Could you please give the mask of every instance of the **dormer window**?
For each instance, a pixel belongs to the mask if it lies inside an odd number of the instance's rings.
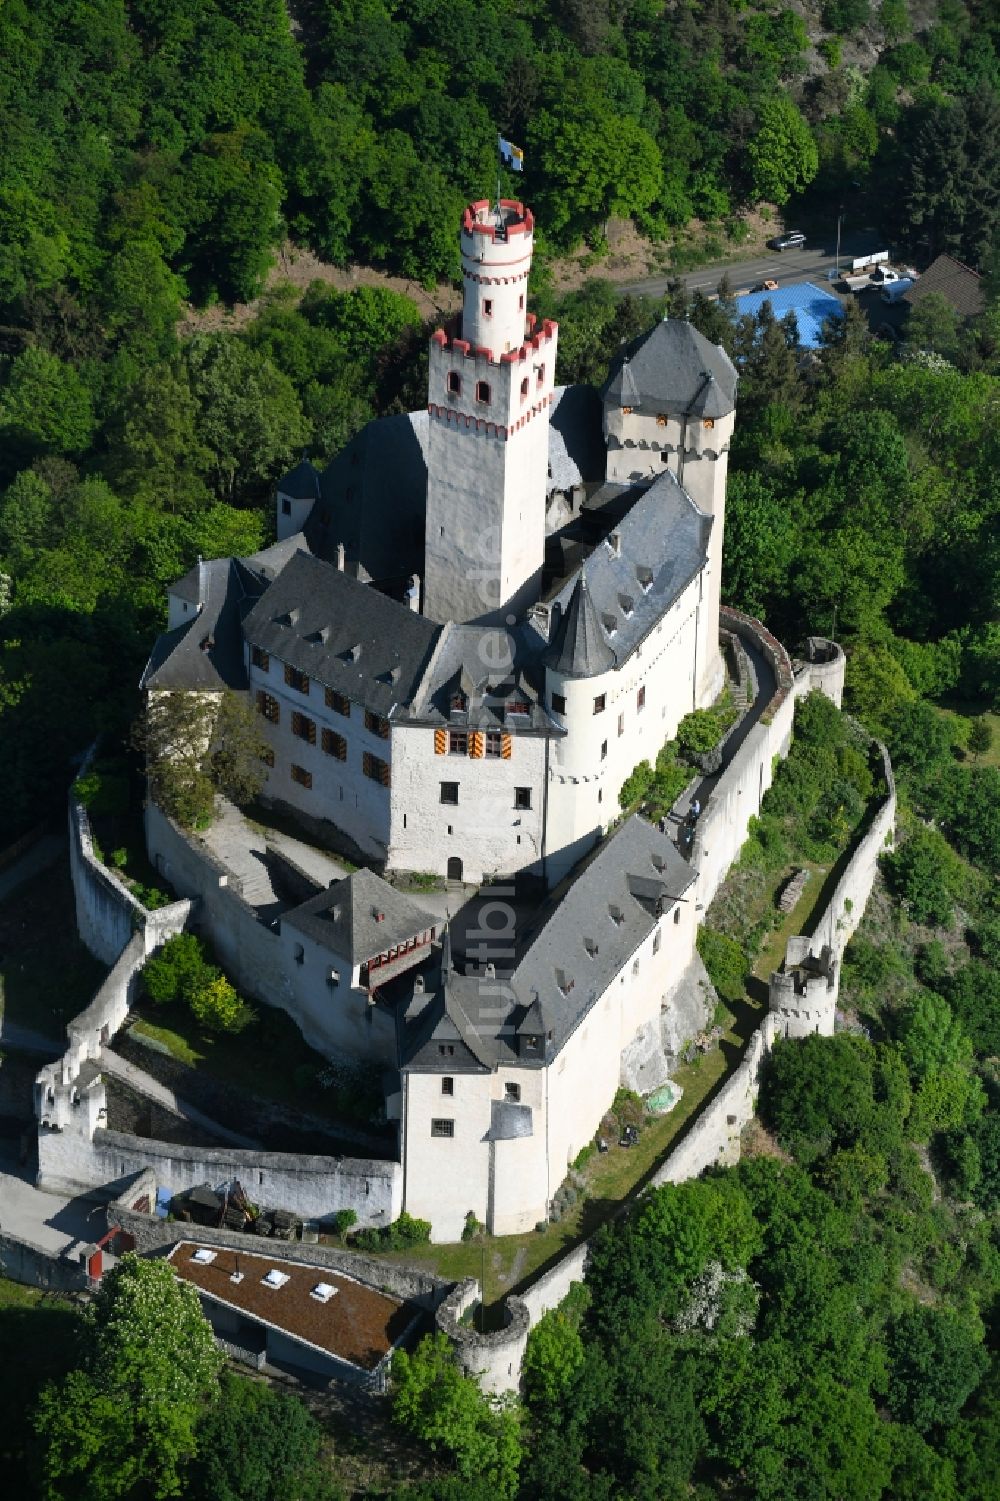
[[[555,975],[556,981],[561,993],[565,996],[571,992],[575,984],[574,978],[561,969],[555,969]]]
[[[621,549],[620,540],[620,534],[616,531],[610,533],[606,539],[606,544],[612,556],[616,557],[620,556]]]
[[[449,371],[447,377],[447,390],[450,395],[459,396],[461,393],[461,375],[456,371]]]
[[[614,904],[609,904],[608,910],[610,919],[616,926],[621,926],[624,920],[624,914],[621,908]]]
[[[599,951],[599,947],[596,941],[589,937],[584,937],[584,945],[589,958],[592,960],[596,958]]]
[[[516,715],[526,716],[530,715],[531,707],[528,701],[518,698],[513,698],[508,700],[505,706],[505,716]]]
[[[609,637],[617,633],[618,626],[617,618],[609,613],[604,613],[601,617],[603,626],[606,633]]]
[[[468,707],[468,700],[466,695],[462,691],[457,691],[450,696],[450,713],[463,713],[467,711]]]
[[[481,404],[489,404],[491,400],[491,392],[489,383],[485,381],[476,381],[475,396],[477,402]]]
[[[651,569],[644,565],[639,565],[636,569],[636,573],[637,579],[644,592],[648,592],[652,586],[653,580],[653,573]]]
[[[710,418],[703,419],[703,428],[709,430],[714,428],[714,419]]]
[[[631,617],[634,611],[634,601],[632,597],[624,593],[619,595],[619,604],[622,610],[623,615],[627,618]]]

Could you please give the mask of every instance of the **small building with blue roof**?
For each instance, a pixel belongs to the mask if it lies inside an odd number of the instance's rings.
[[[827,318],[844,316],[844,306],[837,296],[809,282],[801,282],[782,286],[775,290],[746,293],[735,298],[736,311],[740,316],[758,314],[763,304],[769,301],[776,318],[780,320],[793,311],[797,320],[800,348],[809,349],[820,347],[823,324]]]

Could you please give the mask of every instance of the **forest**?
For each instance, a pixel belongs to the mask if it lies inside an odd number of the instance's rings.
[[[415,1459],[394,1494],[416,1501],[505,1497],[765,1501],[995,1501],[998,1435],[1000,760],[993,739],[1000,707],[1000,16],[991,0],[823,0],[796,8],[737,0],[296,0],[6,0],[0,29],[0,847],[61,814],[77,761],[97,734],[123,745],[138,710],[138,678],[164,615],[165,588],[199,557],[249,553],[272,538],[273,483],[306,449],[323,464],[370,418],[423,405],[428,329],[414,301],[386,286],[288,288],[266,278],[287,241],[338,267],[355,261],[432,286],[455,278],[457,214],[468,197],[495,192],[497,131],[525,147],[525,176],[502,181],[534,206],[540,227],[532,306],[560,322],[559,382],[600,384],[621,343],[665,314],[689,318],[736,359],[741,380],[727,504],[724,594],[794,647],[810,632],[835,635],[849,651],[848,708],[889,746],[900,785],[899,840],[845,963],[843,996],[853,1030],[777,1050],[760,1102],[762,1137],[737,1168],[652,1195],[601,1237],[586,1284],[532,1333],[523,1403],[493,1409],[433,1342],[400,1364],[393,1411]],[[74,1318],[53,1309],[4,1310],[3,1329],[24,1362],[5,1367],[0,1456],[24,1496],[332,1497],[351,1489],[302,1405],[218,1372],[195,1324],[180,1323],[179,1348],[200,1350],[175,1421],[161,1401],[170,1362],[148,1371],[113,1330],[129,1279],[92,1315],[88,1366]],[[945,250],[982,272],[987,310],[971,325],[928,298],[897,347],[875,341],[853,309],[803,364],[789,323],[734,317],[729,296],[621,297],[600,272],[608,217],[626,218],[667,250],[696,222],[738,253],[747,210],[762,203],[805,224],[844,205],[922,262]],[[553,291],[552,262],[585,242],[596,279],[567,294]],[[760,822],[757,849],[817,794],[807,776]],[[238,327],[210,315],[253,299]],[[165,1439],[177,1463],[161,1492]]]

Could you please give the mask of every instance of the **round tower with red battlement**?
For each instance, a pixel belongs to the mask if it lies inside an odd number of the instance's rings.
[[[544,555],[544,525],[548,467],[548,416],[553,397],[558,325],[547,320],[540,326],[526,308],[534,223],[532,214],[519,202],[504,200],[496,207],[484,201],[467,206],[460,229],[465,301],[461,318],[450,330],[437,329],[430,344],[428,402],[430,420],[423,613],[438,621],[493,621],[520,614],[536,599]]]

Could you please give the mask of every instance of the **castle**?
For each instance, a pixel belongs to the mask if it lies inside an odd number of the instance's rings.
[[[611,833],[623,783],[641,759],[652,761],[685,714],[714,701],[725,680],[720,644],[720,590],[727,466],[738,377],[727,355],[686,322],[666,319],[619,353],[602,393],[554,386],[558,327],[525,309],[535,221],[522,203],[471,203],[461,221],[464,304],[456,324],[431,336],[427,412],[370,423],[321,474],[304,459],[277,487],[277,543],[253,557],[201,563],[170,590],[167,633],[157,642],[142,681],[146,692],[238,690],[256,706],[269,746],[264,800],[289,813],[317,840],[378,868],[358,870],[236,939],[214,875],[205,881],[176,830],[154,806],[146,819],[150,856],[181,895],[201,897],[201,924],[238,980],[290,1013],[320,1052],[380,1062],[390,1074],[386,1106],[400,1133],[390,1206],[431,1220],[435,1239],[457,1239],[470,1212],[496,1234],[519,1232],[544,1219],[569,1165],[594,1135],[621,1081],[650,1090],[665,1079],[669,1056],[706,1021],[706,986],[698,987],[697,913],[712,894],[698,887],[699,847],[686,859],[667,833],[634,816]],[[446,924],[381,876],[419,871],[484,889],[461,955]],[[771,741],[754,752],[750,792],[706,866],[715,887],[770,779]],[[537,897],[527,925],[506,901],[528,878]],[[496,938],[510,930],[506,963]]]

